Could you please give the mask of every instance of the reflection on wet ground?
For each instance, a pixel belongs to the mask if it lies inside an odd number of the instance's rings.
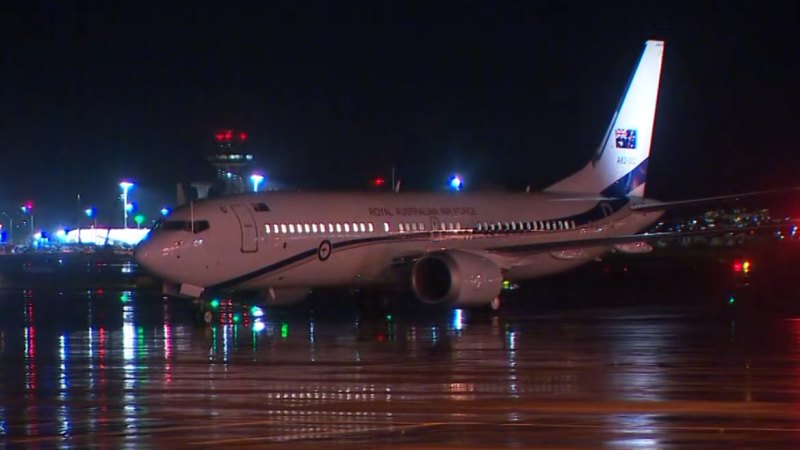
[[[25,290],[0,296],[0,442],[31,448],[262,447],[323,448],[494,448],[501,447],[552,448],[797,447],[800,393],[800,321],[772,317],[757,321],[711,314],[704,308],[674,307],[605,308],[539,313],[521,307],[497,316],[466,311],[360,318],[348,305],[318,309],[266,310],[265,317],[222,326],[195,327],[189,304],[137,291],[44,292]]]

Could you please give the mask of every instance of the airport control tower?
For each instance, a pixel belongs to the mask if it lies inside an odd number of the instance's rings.
[[[207,158],[215,169],[219,182],[224,183],[226,194],[241,193],[247,190],[247,179],[245,171],[253,161],[253,155],[245,151],[247,134],[242,131],[228,129],[219,131],[215,133],[214,151]]]

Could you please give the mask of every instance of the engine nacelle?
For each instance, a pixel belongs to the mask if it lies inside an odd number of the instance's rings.
[[[501,293],[503,279],[500,268],[491,261],[482,257],[468,253],[455,251],[451,252],[427,255],[418,260],[412,268],[412,287],[415,294],[423,301],[430,304],[450,303],[458,307],[464,307],[488,305]]]
[[[311,292],[311,289],[307,288],[270,288],[266,293],[264,304],[268,306],[286,306],[299,303],[305,300]]]

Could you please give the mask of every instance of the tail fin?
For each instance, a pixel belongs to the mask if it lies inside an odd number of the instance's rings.
[[[545,191],[586,194],[600,194],[606,197],[644,196],[645,180],[652,137],[664,46],[664,42],[651,40],[646,42],[644,50],[637,67],[617,108],[607,131],[593,160],[578,172],[548,187]]]

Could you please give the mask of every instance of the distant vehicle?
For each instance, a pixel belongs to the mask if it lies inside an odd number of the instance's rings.
[[[164,293],[197,298],[232,291],[263,291],[266,304],[285,304],[302,300],[311,288],[360,287],[388,288],[394,286],[409,287],[422,302],[462,307],[488,305],[497,308],[505,285],[572,269],[610,251],[641,253],[651,251],[650,243],[664,235],[636,235],[659,219],[668,204],[643,200],[664,47],[663,41],[647,41],[639,63],[595,155],[583,169],[539,193],[315,193],[263,192],[205,200],[178,208],[165,221],[161,222],[137,248],[134,257],[145,268],[165,281]]]

